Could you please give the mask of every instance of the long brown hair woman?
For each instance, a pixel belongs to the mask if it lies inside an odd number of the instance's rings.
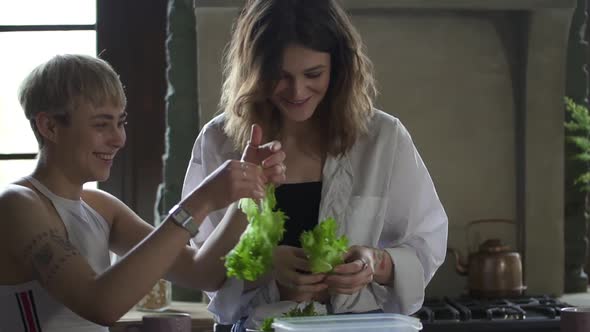
[[[335,313],[384,311],[410,314],[421,306],[425,287],[444,259],[447,235],[447,218],[430,177],[407,131],[398,119],[374,108],[375,88],[371,63],[365,53],[361,39],[346,13],[335,0],[251,0],[246,2],[236,21],[230,43],[226,51],[220,115],[206,125],[196,141],[185,182],[185,193],[225,158],[236,155],[246,144],[250,126],[254,123],[260,124],[265,134],[262,141],[279,140],[286,155],[286,179],[276,192],[278,205],[288,216],[285,237],[275,251],[273,272],[251,285],[229,277],[220,291],[210,294],[212,301],[209,308],[221,323],[237,323],[233,330],[242,331],[246,326],[255,327],[265,316],[277,316],[295,303],[314,301],[325,305],[326,311]],[[351,246],[342,265],[338,266],[329,274],[313,274],[299,242],[299,235],[327,217],[335,217],[341,233],[349,238]],[[195,239],[198,245],[210,236],[231,233],[238,237],[246,223],[243,215],[231,207],[207,218],[207,231]],[[236,242],[227,244],[228,251]]]

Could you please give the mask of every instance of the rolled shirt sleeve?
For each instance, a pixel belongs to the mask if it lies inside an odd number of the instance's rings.
[[[437,194],[432,180],[420,156],[413,143],[409,134],[398,120],[397,124],[396,147],[389,186],[389,192],[384,231],[381,235],[380,244],[391,256],[394,264],[394,277],[392,287],[387,287],[389,295],[383,305],[383,309],[388,312],[399,312],[403,314],[411,314],[417,311],[422,305],[424,298],[424,290],[438,268],[443,262],[445,257],[448,231],[448,219]]]

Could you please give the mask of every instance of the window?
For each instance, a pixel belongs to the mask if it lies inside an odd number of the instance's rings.
[[[30,173],[36,164],[37,143],[18,101],[17,93],[20,83],[33,68],[56,54],[71,53],[96,55],[96,0],[8,0],[0,2],[0,44],[2,48],[0,55],[0,113],[0,187]],[[96,187],[95,183],[88,185]]]

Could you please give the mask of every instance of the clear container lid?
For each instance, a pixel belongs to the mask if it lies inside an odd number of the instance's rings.
[[[321,316],[303,317],[276,318],[272,324],[273,328],[285,331],[321,331],[330,329],[334,329],[346,331],[366,331],[386,329],[393,331],[400,329],[406,331],[410,328],[412,330],[418,331],[422,329],[422,325],[419,319],[413,317],[397,314],[383,313],[377,314],[350,314]]]

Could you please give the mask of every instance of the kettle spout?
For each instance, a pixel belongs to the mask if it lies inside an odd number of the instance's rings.
[[[463,258],[460,253],[457,249],[449,248],[447,248],[447,252],[452,253],[455,259],[455,268],[458,274],[465,276],[468,274],[468,264]]]

